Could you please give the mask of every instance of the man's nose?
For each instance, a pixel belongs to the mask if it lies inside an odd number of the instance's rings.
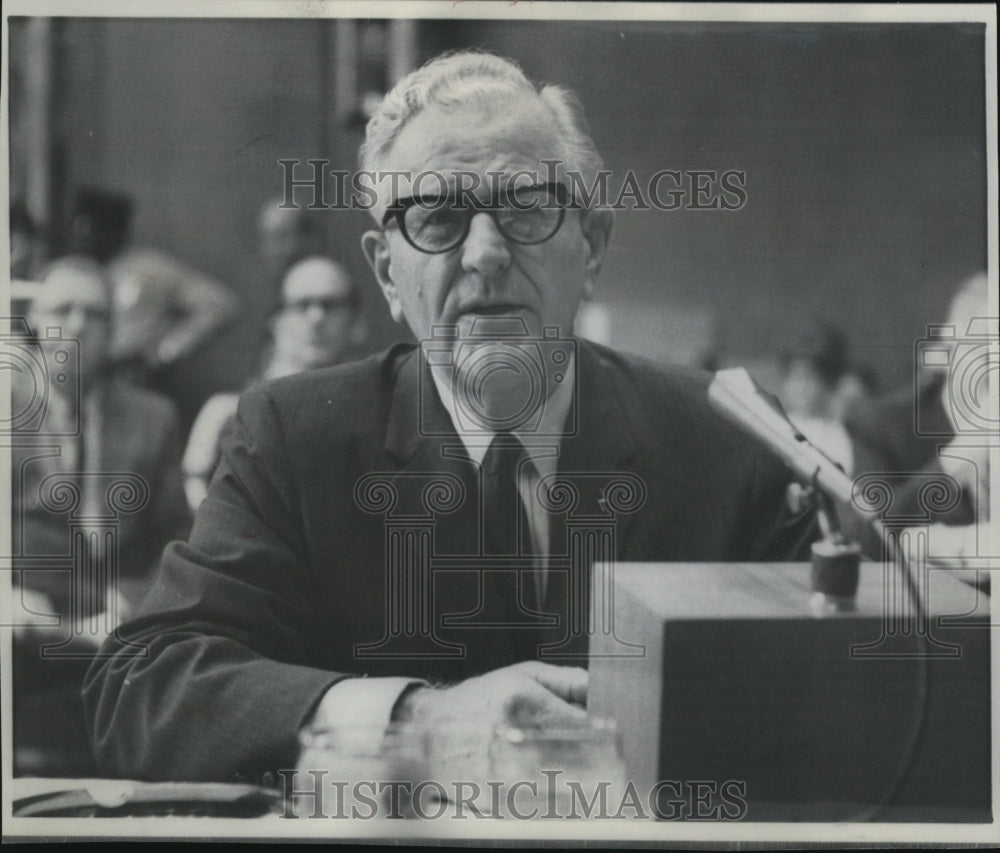
[[[510,264],[511,257],[508,244],[493,218],[488,213],[480,212],[472,217],[469,233],[463,246],[462,255],[463,270],[476,272],[488,276],[504,269]]]

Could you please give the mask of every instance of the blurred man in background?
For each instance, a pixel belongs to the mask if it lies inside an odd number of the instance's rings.
[[[996,308],[988,303],[988,280],[985,272],[977,272],[964,280],[953,297],[945,323],[917,349],[915,388],[859,413],[853,423],[858,447],[871,455],[870,470],[916,474],[894,489],[892,512],[931,518],[928,534],[929,559],[941,561],[965,581],[990,589],[990,572],[963,569],[979,557],[996,553],[989,550],[990,494],[989,450],[996,442],[995,384],[998,375],[995,345],[997,330]],[[928,512],[923,489],[936,477],[944,485],[943,494],[951,495],[958,488],[955,504],[946,512]]]
[[[847,422],[858,454],[863,461],[857,471],[918,472],[930,475],[941,473],[954,477],[962,488],[962,500],[955,509],[934,520],[952,525],[971,523],[984,508],[980,494],[988,480],[987,452],[970,446],[968,424],[959,423],[963,410],[978,412],[987,419],[988,392],[987,385],[996,368],[984,360],[980,366],[983,388],[962,387],[962,379],[979,375],[972,369],[964,370],[955,362],[961,348],[976,347],[977,335],[996,334],[995,308],[990,311],[986,272],[979,272],[963,280],[952,300],[941,337],[928,339],[929,348],[939,355],[933,359],[918,358],[914,385],[865,407],[857,407]],[[900,512],[907,506],[919,514],[917,491],[894,494],[894,512]],[[975,392],[983,392],[981,397],[973,399]]]
[[[352,327],[358,318],[358,290],[344,267],[331,259],[315,256],[300,260],[287,271],[281,289],[281,300],[269,322],[270,344],[265,353],[264,367],[255,383],[339,363],[351,336]],[[187,498],[192,511],[197,509],[207,493],[208,485],[219,459],[221,443],[231,429],[240,393],[221,393],[210,398],[202,408],[191,430],[183,460]]]
[[[947,380],[949,371],[947,363],[931,364],[918,361],[914,366],[915,382],[865,407],[856,407],[849,419],[849,427],[854,438],[865,447],[886,470],[901,471],[916,471],[937,458],[939,445],[954,437],[954,428],[949,417],[950,401],[946,398],[950,392]],[[971,319],[996,313],[988,308],[987,279],[985,272],[979,272],[963,280],[951,302],[945,326],[954,327],[956,341],[966,338]]]
[[[112,320],[110,284],[103,269],[92,260],[74,255],[52,263],[44,272],[28,316],[37,341],[28,345],[35,355],[48,349],[46,372],[14,371],[11,379],[15,412],[36,412],[15,431],[12,540],[20,625],[15,632],[15,754],[17,772],[47,775],[84,775],[93,771],[78,691],[89,657],[73,656],[82,648],[93,652],[111,629],[143,595],[165,543],[186,533],[191,525],[180,480],[177,414],[168,400],[112,377],[108,347]],[[73,558],[73,568],[32,568],[34,559]],[[86,526],[88,519],[106,521],[114,527],[113,537]],[[124,494],[134,494],[136,504],[117,514],[114,507]],[[43,657],[42,647],[57,645],[69,637],[64,653]],[[131,484],[116,496],[114,483],[123,478]],[[83,523],[83,539],[73,536],[74,525]]]

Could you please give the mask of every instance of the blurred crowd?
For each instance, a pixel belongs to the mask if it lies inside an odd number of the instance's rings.
[[[233,288],[157,248],[134,244],[130,238],[132,203],[128,196],[102,189],[81,188],[75,197],[69,252],[43,263],[42,234],[21,204],[11,207],[11,271],[13,306],[7,364],[11,369],[13,428],[18,437],[13,453],[13,559],[15,594],[15,772],[20,775],[95,776],[78,689],[89,663],[106,635],[134,609],[151,583],[162,549],[172,540],[186,538],[195,511],[204,498],[243,389],[212,395],[190,425],[182,418],[169,379],[173,366],[194,356],[239,319],[243,310]],[[266,338],[261,344],[253,383],[336,364],[352,346],[356,352],[363,336],[358,288],[341,263],[318,252],[316,238],[302,209],[282,208],[278,198],[264,203],[258,220],[259,260],[264,275],[273,283]]]
[[[987,274],[977,273],[958,284],[944,324],[928,323],[928,339],[916,342],[913,381],[881,395],[870,368],[852,361],[844,332],[828,321],[817,321],[797,341],[780,352],[782,381],[778,395],[787,415],[802,435],[854,478],[878,473],[889,492],[889,504],[881,510],[883,520],[911,519],[913,533],[922,530],[927,537],[927,555],[983,589],[989,589],[989,573],[962,569],[976,557],[986,555],[989,512],[989,423],[995,429],[990,382],[996,382],[996,360],[982,344],[996,333],[996,317],[989,318]],[[848,530],[872,559],[883,557],[883,545],[872,528],[847,508],[841,509]]]
[[[180,417],[165,378],[180,360],[189,359],[238,320],[242,309],[233,288],[156,247],[137,245],[131,240],[132,201],[106,189],[82,188],[76,196],[69,253],[43,263],[39,229],[21,205],[11,207],[11,275],[16,314],[26,319],[9,330],[31,357],[11,370],[15,417],[13,554],[20,623],[15,633],[15,771],[21,775],[95,775],[85,734],[78,684],[102,638],[133,609],[149,585],[165,543],[186,536],[195,511],[204,500],[243,389],[235,388],[210,397],[190,423]],[[787,415],[803,435],[852,476],[873,472],[949,476],[961,487],[961,501],[945,513],[931,514],[931,548],[948,557],[973,556],[988,514],[986,449],[970,444],[951,380],[959,346],[987,304],[985,273],[953,285],[956,293],[936,357],[920,365],[915,381],[883,392],[872,366],[853,357],[844,332],[828,321],[819,321],[802,336],[775,349],[781,377],[778,395]],[[336,364],[364,340],[358,287],[338,260],[322,255],[302,209],[284,208],[273,198],[262,205],[258,223],[258,250],[262,273],[274,283],[266,336],[251,384]],[[911,492],[899,489],[894,510],[920,514],[920,477]],[[112,481],[136,476],[134,500],[122,504]],[[865,542],[870,557],[879,558],[878,543]]]

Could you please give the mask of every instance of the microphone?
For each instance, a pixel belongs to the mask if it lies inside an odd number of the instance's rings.
[[[805,486],[812,486],[818,499],[818,517],[827,542],[835,547],[844,543],[830,498],[835,498],[865,520],[882,541],[887,559],[898,568],[917,613],[924,614],[925,610],[915,570],[905,551],[898,548],[895,539],[878,519],[865,517],[852,501],[853,481],[837,464],[816,447],[790,422],[778,403],[759,387],[743,367],[719,371],[709,386],[708,397],[711,406],[726,419],[752,435],[778,455],[791,469],[796,479]],[[818,543],[813,545],[815,585],[815,563]],[[821,549],[819,556],[821,563],[824,556]]]
[[[801,484],[814,487],[850,506],[851,504],[853,481],[836,463],[810,442],[791,422],[775,401],[761,389],[744,368],[731,368],[717,372],[708,389],[708,399],[713,408],[729,421],[742,428],[763,443],[785,461]]]

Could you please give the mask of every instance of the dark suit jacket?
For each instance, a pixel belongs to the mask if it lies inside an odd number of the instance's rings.
[[[84,691],[98,757],[107,772],[142,778],[231,779],[295,765],[297,732],[325,690],[348,673],[458,679],[530,656],[536,647],[510,640],[515,630],[443,628],[439,617],[476,608],[480,574],[465,556],[480,553],[476,469],[460,449],[451,456],[442,448],[462,446],[436,393],[420,396],[423,362],[411,346],[400,346],[363,362],[292,377],[246,392],[236,425],[188,543],[172,543],[164,555],[159,579],[141,614],[122,634],[149,647],[148,657],[117,656],[94,662]],[[707,375],[660,368],[580,341],[578,364],[578,433],[561,439],[559,475],[578,484],[579,504],[553,521],[553,555],[573,525],[589,514],[598,528],[608,520],[600,486],[628,471],[637,476],[646,492],[638,510],[614,517],[617,560],[728,561],[787,558],[801,555],[809,520],[782,517],[786,469],[714,415],[706,404]],[[426,636],[405,639],[394,660],[355,655],[356,644],[376,645],[387,634],[387,543],[402,526],[418,527],[425,486],[434,474],[445,477],[466,499],[433,515],[433,551],[457,570],[435,574],[432,608],[437,637],[467,646],[461,658],[406,657],[426,649]],[[385,471],[399,500],[379,511],[379,492],[364,490],[365,476]],[[568,572],[551,572],[547,610],[564,616]],[[585,635],[569,645],[585,655]]]
[[[175,410],[167,398],[114,380],[104,387],[100,407],[100,457],[84,464],[102,499],[114,482],[139,479],[149,490],[145,505],[120,489],[110,503],[132,511],[119,513],[115,527],[118,551],[120,588],[133,603],[151,581],[152,571],[166,543],[189,532],[190,520],[180,474],[180,441]],[[65,621],[62,627],[16,635],[13,648],[15,772],[62,776],[94,775],[79,690],[87,667],[87,656],[41,657],[40,645],[56,645],[71,635]],[[70,602],[72,554],[72,506],[47,503],[41,488],[49,476],[74,480],[73,472],[64,473],[59,454],[70,438],[52,434],[49,410],[42,409],[35,420],[16,432],[12,439],[13,564],[26,588],[46,594],[57,614],[68,620],[80,602]],[[106,583],[81,588],[90,597],[89,612],[104,610]],[[15,412],[33,389],[16,382],[14,388]],[[99,509],[110,514],[114,507],[104,503]]]

